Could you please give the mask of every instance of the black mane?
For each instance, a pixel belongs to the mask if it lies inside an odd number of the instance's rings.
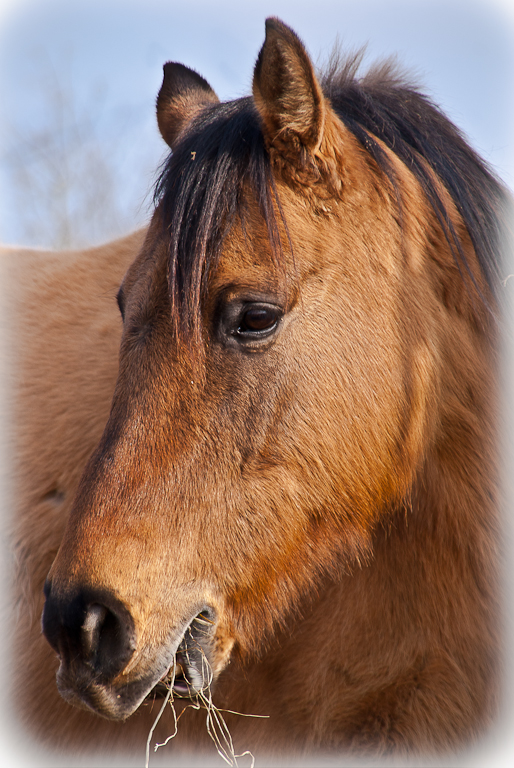
[[[371,69],[365,77],[357,80],[355,73],[361,58],[360,54],[341,66],[334,66],[322,79],[324,90],[340,119],[367,149],[388,176],[387,159],[373,136],[379,138],[414,174],[439,218],[462,274],[471,274],[445,208],[427,166],[431,169],[447,189],[466,225],[483,272],[492,290],[496,292],[501,272],[500,255],[506,210],[508,204],[506,190],[490,168],[470,146],[462,133],[428,97],[409,85],[397,72],[393,62],[386,62]]]
[[[273,253],[280,253],[277,224],[273,199],[277,199],[269,159],[260,127],[258,115],[251,98],[245,98],[208,108],[195,120],[167,160],[157,183],[154,198],[170,238],[170,291],[174,316],[181,324],[185,332],[195,327],[202,295],[203,276],[217,259],[225,235],[237,215],[244,217],[244,190],[250,187],[254,191],[268,229]]]
[[[417,178],[441,223],[463,278],[473,279],[428,165],[449,192],[467,227],[485,277],[494,293],[499,284],[502,237],[507,200],[505,189],[486,164],[470,147],[461,133],[428,98],[401,79],[389,64],[375,67],[363,78],[357,78],[358,55],[341,66],[333,66],[321,78],[323,89],[341,120],[362,144],[395,186],[394,174],[376,137],[401,159]],[[244,219],[244,189],[253,189],[267,226],[273,251],[278,258],[280,253],[276,209],[280,211],[269,160],[260,127],[260,118],[250,97],[210,107],[194,121],[165,163],[156,185],[155,200],[170,241],[170,289],[174,314],[185,330],[195,327],[202,296],[203,277],[217,260],[224,237],[237,214]]]

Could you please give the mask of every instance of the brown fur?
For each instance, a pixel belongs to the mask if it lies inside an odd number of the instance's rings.
[[[157,705],[145,704],[125,722],[111,722],[63,702],[54,684],[57,660],[39,630],[43,583],[48,571],[51,593],[60,599],[100,586],[129,609],[138,641],[129,663],[109,684],[118,691],[150,672],[195,605],[211,605],[218,616],[212,658],[217,706],[269,716],[265,721],[226,716],[238,750],[276,756],[341,751],[379,755],[445,752],[477,740],[496,712],[498,641],[496,562],[496,358],[492,298],[465,227],[447,192],[440,190],[474,281],[463,280],[442,225],[415,176],[384,146],[396,180],[396,190],[322,96],[308,57],[295,35],[275,20],[268,23],[268,36],[256,68],[254,90],[283,217],[278,221],[285,269],[279,267],[252,191],[246,190],[246,219],[232,222],[217,262],[207,271],[201,310],[201,356],[171,323],[167,234],[158,209],[148,230],[99,249],[63,256],[23,252],[12,259],[17,337],[16,480],[19,493],[15,538],[19,560],[16,706],[34,739],[69,754],[93,749],[142,753]],[[279,332],[242,350],[221,334],[217,317],[241,299],[272,301],[285,308]],[[186,712],[166,756],[209,748],[201,713]],[[61,684],[78,703],[80,663],[63,653]],[[175,142],[178,117],[161,97],[159,125],[165,138]],[[207,91],[194,77],[186,88],[193,121]],[[127,268],[123,284],[124,333],[112,299]],[[89,706],[112,718],[116,712],[100,698]],[[187,109],[181,101],[179,123],[187,132]],[[169,717],[160,724],[159,740],[172,727]]]

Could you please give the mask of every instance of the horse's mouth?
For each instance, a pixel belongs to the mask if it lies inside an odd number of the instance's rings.
[[[181,698],[194,698],[210,689],[213,681],[212,662],[212,648],[215,623],[210,611],[204,610],[193,619],[186,629],[175,655],[173,663],[148,694],[146,701],[165,698],[171,691],[171,695]]]
[[[170,646],[157,649],[153,671],[151,667],[138,675],[136,671],[131,678],[120,674],[116,679],[102,678],[90,660],[78,654],[71,654],[65,645],[63,653],[59,654],[60,664],[57,674],[57,685],[60,693],[69,703],[91,710],[109,719],[122,720],[130,716],[143,702],[168,695],[195,700],[206,694],[213,680],[212,665],[214,658],[214,639],[217,623],[216,611],[212,608],[199,606],[185,627],[180,641],[170,637]]]

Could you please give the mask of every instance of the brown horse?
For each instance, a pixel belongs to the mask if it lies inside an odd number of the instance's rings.
[[[260,755],[443,753],[475,741],[496,713],[499,635],[497,610],[496,299],[503,190],[451,123],[386,65],[357,80],[355,62],[333,67],[319,80],[297,35],[272,18],[254,72],[253,97],[221,104],[205,79],[180,64],[167,64],[156,108],[160,131],[172,150],[156,189],[156,209],[147,232],[90,252],[44,257],[26,253],[15,268],[39,277],[22,285],[24,312],[20,319],[20,420],[18,482],[24,492],[18,530],[21,590],[19,706],[39,742],[63,751],[128,750],[140,759],[163,694],[182,712],[175,741],[162,750],[165,757],[212,748],[203,722],[211,691],[217,707],[267,718],[224,714],[236,748]],[[161,740],[175,730],[171,707],[166,707],[155,734]],[[44,638],[38,638],[39,591],[53,560],[45,585]],[[124,328],[112,309],[119,281],[118,301]],[[121,338],[118,370],[114,350]]]

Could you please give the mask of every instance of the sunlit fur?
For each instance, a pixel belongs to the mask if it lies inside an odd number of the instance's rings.
[[[274,756],[338,751],[370,754],[445,753],[477,740],[496,713],[499,638],[497,609],[496,330],[494,286],[497,278],[502,189],[444,116],[384,68],[357,82],[351,64],[318,79],[299,39],[277,20],[271,20],[254,75],[253,98],[220,106],[203,77],[170,64],[158,104],[159,128],[173,150],[156,189],[156,211],[148,230],[102,248],[69,255],[17,254],[12,261],[16,324],[16,540],[19,629],[16,638],[15,704],[29,733],[42,744],[75,755],[96,750],[141,755],[157,708],[145,703],[125,723],[108,721],[61,701],[54,682],[58,662],[39,630],[43,582],[63,601],[88,589],[102,589],[126,606],[136,627],[137,647],[125,669],[111,681],[116,690],[150,673],[195,605],[211,605],[217,616],[213,660],[216,707],[269,716],[266,720],[225,715],[237,750]],[[264,342],[244,344],[223,330],[231,306],[257,297],[280,305],[285,310],[277,331]],[[164,757],[210,749],[201,713],[188,711]],[[72,689],[74,660],[61,666]],[[157,740],[166,737],[172,718],[161,720]],[[115,718],[117,712],[99,700],[98,712]],[[120,283],[123,330],[114,299]]]

